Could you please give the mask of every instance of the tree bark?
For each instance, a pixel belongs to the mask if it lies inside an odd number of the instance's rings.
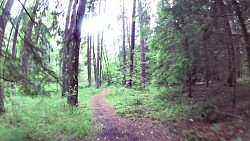
[[[91,37],[92,36],[88,35],[88,38],[87,45],[88,43],[87,48],[87,57],[88,71],[88,84],[89,82],[88,87],[90,87],[92,82],[91,81],[91,50],[92,52],[91,45],[91,41],[92,43],[91,38]]]
[[[227,82],[229,83],[230,87],[232,87],[236,81],[235,78],[235,60],[234,49],[234,45],[233,41],[231,28],[230,25],[229,18],[227,16],[226,9],[225,9],[226,7],[222,0],[217,0],[217,2],[219,6],[220,11],[223,16],[222,19],[224,32],[225,32],[227,36],[228,34],[228,56],[229,60],[228,58],[229,67],[228,78]]]
[[[188,80],[188,85],[187,83],[188,87],[188,92],[189,98],[192,98],[192,83],[193,85],[192,80],[192,65],[188,66],[187,67],[187,72],[188,70],[187,74]],[[191,60],[189,44],[188,38],[186,37],[183,42],[183,45],[184,51],[186,55],[183,56],[186,56],[186,59]]]
[[[69,89],[69,74],[70,76],[69,72],[70,60],[69,55],[70,55],[69,51],[70,51],[68,44],[69,39],[70,35],[69,36],[70,26],[69,28],[70,22],[70,14],[72,9],[72,5],[73,1],[71,0],[69,0],[67,15],[66,17],[66,21],[64,33],[64,42],[62,58],[62,96],[66,96],[66,95],[69,91],[70,87]],[[75,8],[76,4],[75,3],[73,8]]]
[[[134,62],[134,56],[135,40],[135,18],[136,4],[136,0],[134,0],[133,3],[132,19],[131,35],[131,40],[130,55],[130,71],[129,76],[130,74],[130,79],[128,83],[128,87],[132,88],[132,78],[133,74]]]
[[[208,28],[209,28],[207,25],[205,28],[204,26],[203,33],[203,44],[204,48],[205,60],[206,76],[205,78],[206,80],[206,87],[209,87],[209,79],[210,81],[209,72],[210,68],[209,53],[207,43],[208,35],[207,31],[208,33]]]
[[[7,23],[7,17],[10,16],[10,11],[13,5],[14,1],[15,0],[8,0],[6,4],[4,9],[3,10],[1,15],[0,16],[0,76],[3,76],[3,66],[2,53],[4,38],[5,30]],[[0,115],[4,113],[5,112],[4,105],[4,92],[3,81],[4,80],[0,79]]]
[[[92,39],[93,39],[93,50],[92,48],[93,54],[93,63],[94,71],[94,75],[95,81],[97,81],[96,68],[97,70],[96,61],[95,50],[94,45],[95,41],[94,43],[94,35]]]
[[[68,96],[68,103],[72,106],[78,106],[78,83],[79,65],[79,54],[81,38],[81,33],[82,23],[85,12],[86,0],[77,0],[77,4],[79,1],[77,12],[71,14],[76,14],[76,19],[74,28],[73,33],[73,37],[71,41],[72,45],[72,52],[71,56],[72,64],[71,63],[72,70],[71,68],[72,75],[70,79],[70,92]]]
[[[244,41],[246,45],[247,56],[248,60],[248,65],[249,77],[250,75],[250,39],[249,35],[250,36],[248,31],[247,26],[243,17],[242,14],[240,6],[240,3],[235,0],[232,0],[232,3],[234,7],[236,16],[237,16],[240,24],[243,36],[244,37]],[[250,79],[249,82],[250,84]],[[250,88],[250,85],[249,86]]]
[[[226,7],[222,0],[217,0],[218,5],[221,13],[223,15],[222,19],[224,32],[229,36],[227,36],[228,46],[228,55],[229,71],[228,78],[227,82],[228,82],[230,87],[233,87],[234,90],[232,98],[233,105],[235,105],[236,101],[236,86],[235,65],[235,54],[234,43],[232,35],[232,31],[231,30],[229,18],[227,16]]]
[[[100,86],[100,31],[98,31],[97,42],[97,59],[96,74],[96,88],[98,89]]]
[[[72,1],[73,7],[69,2],[68,12],[69,12],[66,18],[67,21],[66,22],[64,34],[64,48],[65,56],[62,57],[65,57],[65,67],[63,64],[63,68],[62,71],[65,71],[65,74],[63,74],[63,93],[61,94],[68,94],[69,97],[71,90],[72,92],[72,88],[70,87],[71,79],[73,79],[74,73],[73,75],[72,64],[73,60],[72,59],[73,51],[73,47],[74,47],[76,43],[74,41],[74,32],[76,24],[76,19],[77,7],[78,1],[76,0],[70,0],[71,3]],[[71,15],[69,14],[72,13]]]
[[[103,73],[102,69],[103,69],[102,63],[103,57],[103,49],[104,43],[103,45],[104,40],[103,42],[104,38],[104,32],[102,28],[101,42],[100,55],[100,79],[99,77],[100,83],[100,87],[102,85],[102,81]]]

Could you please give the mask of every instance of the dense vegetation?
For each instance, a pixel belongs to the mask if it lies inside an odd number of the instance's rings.
[[[96,90],[92,88],[87,88],[83,91],[79,91],[83,94],[79,98],[79,103],[81,103],[77,108],[68,106],[65,98],[63,98],[59,95],[44,96],[40,96],[34,97],[17,95],[6,98],[5,108],[7,112],[0,119],[1,124],[0,129],[1,141],[22,140],[60,140],[81,139],[85,136],[90,134],[94,131],[93,127],[94,121],[93,121],[89,107],[90,97],[94,94],[98,93],[101,90]]]
[[[105,87],[110,87],[111,91],[105,96],[107,102],[111,104],[119,115],[139,123],[146,119],[152,122],[156,126],[160,124],[169,130],[170,136],[185,140],[246,140],[250,138],[249,122],[250,112],[249,78],[250,72],[250,1],[242,0],[145,0],[121,1],[101,0],[69,0],[65,2],[54,0],[1,0],[0,5],[0,140],[6,141],[11,140],[81,140],[98,132],[94,127],[95,120],[92,114],[90,101],[91,97]]]

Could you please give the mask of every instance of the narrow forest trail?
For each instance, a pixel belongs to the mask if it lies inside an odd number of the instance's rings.
[[[114,140],[123,141],[171,141],[171,138],[169,138],[163,129],[158,127],[154,127],[147,125],[149,123],[141,124],[137,124],[132,121],[117,115],[111,105],[106,102],[104,98],[105,94],[109,93],[110,88],[105,88],[103,91],[96,95],[92,97],[91,102],[91,106],[93,115],[95,118],[96,122],[96,126],[98,130],[97,134],[87,140],[96,141],[116,141]]]

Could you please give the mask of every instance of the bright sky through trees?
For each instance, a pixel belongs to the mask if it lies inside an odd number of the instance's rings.
[[[106,3],[106,7],[105,14],[103,13],[100,14],[102,15],[98,15],[90,18],[85,18],[83,22],[83,30],[82,28],[83,35],[89,34],[92,33],[96,33],[99,29],[104,28],[108,29],[107,28],[109,25],[109,30],[113,30],[112,34],[119,33],[120,33],[120,29],[119,24],[118,17],[120,15],[121,11],[121,2],[116,0],[107,0]],[[14,3],[13,7],[11,10],[11,14],[14,18],[17,15],[20,10],[21,6],[20,2],[17,0]],[[151,13],[153,15],[157,14],[156,13],[156,7],[158,0],[148,0],[146,1],[150,1]],[[126,7],[128,13],[131,13],[132,5],[132,1],[125,1]],[[65,1],[59,1],[62,3],[60,3],[63,8],[66,12],[66,9],[68,2],[64,0]],[[51,9],[55,8],[55,1],[53,0],[51,0],[47,2],[49,2],[51,3],[49,8]],[[23,3],[24,3],[24,0],[19,0]],[[63,21],[62,25],[66,21]]]
[[[19,1],[17,0],[15,0],[13,6],[11,10],[11,15],[12,17],[16,17],[17,16],[19,11],[20,11],[21,5]],[[19,0],[23,3],[25,1],[23,0]]]
[[[117,0],[107,0],[105,6],[106,4],[105,13],[101,11],[101,14],[95,14],[95,16],[90,15],[89,17],[87,16],[88,12],[86,12],[85,18],[83,22],[82,31],[82,36],[84,37],[88,34],[95,34],[102,29],[107,36],[108,34],[108,39],[107,37],[105,43],[111,52],[118,51],[118,47],[116,50],[113,46],[113,42],[120,36],[122,32],[121,29],[122,23],[119,16],[121,15],[121,7],[122,2]],[[158,0],[145,0],[150,3],[149,7],[151,8],[150,11],[151,16],[153,20],[151,20],[151,27],[155,26],[155,22],[154,21],[156,13],[156,6],[158,2]],[[11,15],[14,17],[17,15],[21,8],[21,3],[17,0],[16,0],[13,7],[11,11]],[[66,0],[62,1],[58,1],[60,2],[60,6],[55,10],[63,11],[66,13],[68,1]],[[125,4],[126,11],[128,15],[131,15],[132,11],[132,5],[133,5],[132,1],[128,1],[124,0]],[[47,2],[49,2],[49,9],[54,10],[57,1],[53,0]],[[64,22],[65,17],[61,17],[62,21],[59,23],[61,28],[64,29],[64,25],[65,21]],[[23,3],[24,3],[24,0],[19,0]],[[129,16],[128,18],[131,20]]]

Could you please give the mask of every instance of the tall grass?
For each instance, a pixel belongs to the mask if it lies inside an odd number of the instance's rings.
[[[77,108],[68,106],[66,98],[62,98],[59,93],[58,95],[44,96],[31,97],[27,96],[19,96],[21,95],[6,97],[5,107],[6,105],[6,114],[0,117],[0,141],[9,141],[40,140],[52,141],[59,140],[76,140],[80,139],[89,134],[93,132],[93,120],[91,116],[90,106],[89,108],[90,97],[94,94],[98,93],[100,89],[98,90],[89,88],[85,88],[79,91],[79,105]]]

